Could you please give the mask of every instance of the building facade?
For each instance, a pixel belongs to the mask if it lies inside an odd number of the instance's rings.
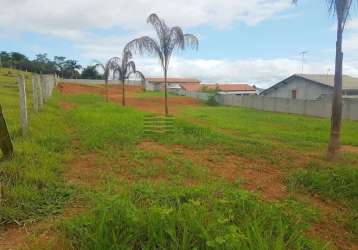
[[[314,100],[326,98],[331,98],[333,94],[334,90],[334,75],[294,75],[282,81],[263,91],[261,95],[272,97],[283,98],[295,99],[302,100]],[[346,98],[358,98],[358,78],[354,78],[349,76],[343,76],[343,96]]]

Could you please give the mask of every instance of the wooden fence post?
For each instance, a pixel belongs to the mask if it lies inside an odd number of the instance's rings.
[[[2,107],[0,104],[0,148],[3,154],[2,160],[3,159],[8,159],[12,158],[13,152],[13,146],[11,140],[6,123],[5,119],[2,112]]]
[[[46,103],[47,101],[47,88],[44,75],[41,72],[40,76],[41,82],[40,80],[42,92],[43,103]]]
[[[33,109],[36,114],[39,110],[39,105],[38,90],[36,81],[35,77],[32,77],[32,92],[33,96],[32,100],[33,104]]]
[[[39,110],[42,110],[43,108],[44,103],[43,98],[43,92],[42,87],[41,78],[38,74],[36,77],[36,82],[37,88],[38,98]]]
[[[26,136],[28,131],[28,121],[27,106],[26,93],[25,78],[23,74],[19,79],[18,77],[19,94],[20,118],[22,133],[23,136]]]

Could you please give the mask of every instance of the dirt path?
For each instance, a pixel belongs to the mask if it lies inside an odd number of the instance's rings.
[[[138,97],[139,93],[143,92],[141,88],[136,86],[126,86],[126,106],[134,108],[141,111],[153,113],[161,115],[165,114],[164,113],[164,97]],[[67,95],[74,94],[96,94],[104,96],[106,95],[105,87],[101,86],[90,86],[74,84],[60,84],[58,88],[59,88],[60,92]],[[198,101],[192,98],[186,97],[181,97],[177,96],[173,98],[168,98],[168,102],[170,114],[177,114],[183,107],[188,106],[197,106],[201,104]],[[115,103],[121,105],[122,103],[122,91],[120,86],[110,86],[108,92],[110,100]]]

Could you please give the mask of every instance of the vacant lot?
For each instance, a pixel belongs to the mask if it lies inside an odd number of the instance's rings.
[[[221,107],[210,107],[188,98],[170,96],[170,107],[174,116],[174,124],[169,133],[162,135],[148,135],[143,132],[145,118],[149,111],[160,115],[163,110],[163,98],[157,93],[144,93],[138,88],[128,88],[127,108],[120,107],[121,93],[119,87],[110,87],[110,104],[104,101],[104,88],[97,86],[62,85],[42,113],[32,116],[30,137],[23,139],[14,134],[16,156],[12,162],[0,163],[0,171],[4,194],[1,200],[0,215],[3,232],[0,238],[0,248],[52,249],[242,249],[354,249],[357,245],[358,223],[358,122],[345,122],[343,130],[343,155],[339,161],[331,163],[324,158],[329,128],[329,120],[282,114],[268,113],[239,108]],[[16,97],[7,101],[15,103]]]

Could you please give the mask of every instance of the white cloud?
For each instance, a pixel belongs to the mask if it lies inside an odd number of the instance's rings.
[[[348,21],[346,25],[346,30],[353,30],[358,31],[358,18],[353,19],[349,20]]]
[[[178,25],[185,27],[192,27],[200,25],[208,25],[220,27],[225,27],[235,22],[243,22],[249,25],[253,25],[266,19],[270,18],[291,6],[291,0],[223,0],[219,1],[215,0],[182,0],[178,1],[158,0],[134,0],[130,1],[120,0],[105,0],[101,1],[95,0],[63,0],[59,1],[39,0],[2,0],[0,12],[0,27],[11,27],[15,29],[55,35],[62,37],[67,37],[71,39],[85,30],[96,28],[104,29],[114,27],[124,27],[130,30],[139,30],[146,26],[145,19],[150,13],[155,12],[167,20],[169,24]]]
[[[217,82],[236,82],[238,83],[243,82],[251,84],[255,84],[262,87],[267,87],[295,73],[300,73],[301,69],[301,60],[287,59],[281,58],[268,60],[258,59],[236,60],[215,60],[197,59],[193,60],[175,57],[172,60],[170,65],[169,76],[174,77],[190,77],[197,78],[204,82],[210,83]],[[161,76],[162,72],[159,63],[156,59],[140,58],[136,58],[137,66],[140,71],[141,69],[146,76]],[[327,73],[327,69],[333,69],[333,65],[329,64],[331,63],[311,62],[304,65],[304,73],[318,73],[323,74]],[[358,74],[354,67],[350,66],[345,68],[345,71],[352,73]]]

